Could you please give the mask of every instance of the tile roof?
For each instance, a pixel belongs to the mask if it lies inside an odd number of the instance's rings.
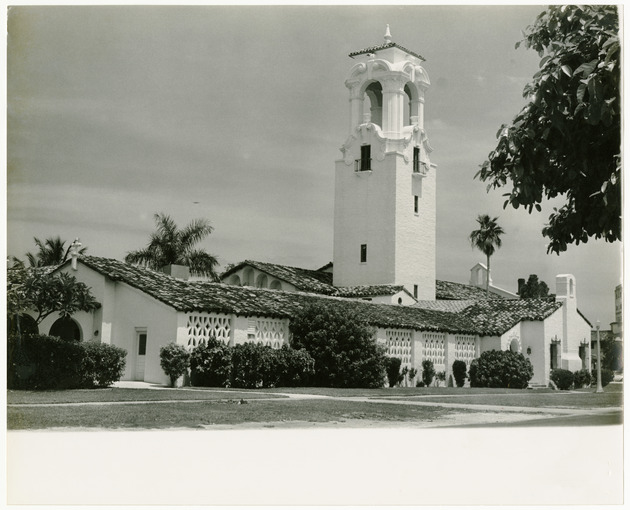
[[[410,50],[394,42],[390,42],[379,45],[366,48],[350,53],[349,57],[354,58],[352,57],[356,56],[369,53],[374,53],[380,50],[386,49],[394,47],[398,48],[403,51],[423,61],[427,60],[417,53]]]
[[[362,286],[342,287],[336,287],[336,295],[342,297],[367,297],[374,296],[393,295],[404,290],[408,294],[410,293],[401,285],[360,285]]]
[[[386,328],[400,328],[427,331],[437,331],[486,335],[501,335],[520,320],[542,320],[559,308],[561,303],[546,299],[528,300],[496,300],[476,302],[458,313],[434,309],[374,303],[312,293],[294,292],[246,287],[203,281],[184,281],[159,272],[135,266],[116,260],[83,255],[78,258],[82,263],[112,280],[123,282],[182,312],[191,312],[195,311],[282,318],[290,318],[301,309],[309,304],[324,301],[331,302],[353,314],[359,314],[374,326]]]
[[[451,312],[460,312],[476,302],[476,300],[441,300],[431,301],[423,300],[409,306],[419,308]]]
[[[544,320],[561,307],[562,303],[552,298],[540,298],[538,299],[526,299],[512,300],[500,299],[477,301],[459,313],[474,323],[476,331],[487,336],[499,335],[507,331],[521,321],[537,321]]]
[[[439,280],[436,280],[436,300],[468,300],[472,299],[477,300],[481,299],[486,300],[486,293],[484,289],[475,286]]]

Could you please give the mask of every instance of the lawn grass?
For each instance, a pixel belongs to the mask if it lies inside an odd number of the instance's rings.
[[[212,401],[155,403],[151,404],[135,404],[34,407],[7,407],[7,426],[8,430],[64,428],[151,429],[178,428],[201,428],[211,425],[228,425],[258,423],[266,427],[274,426],[274,423],[301,422],[319,423],[342,422],[349,420],[375,420],[383,423],[432,421],[449,414],[454,410],[432,407],[425,407],[327,400],[295,400],[284,399],[271,401],[253,400],[241,405],[237,400],[218,400]]]
[[[506,395],[499,394],[488,396],[471,393],[464,396],[442,399],[438,397],[429,396],[425,398],[411,398],[411,400],[420,400],[424,402],[443,402],[467,404],[511,406],[550,408],[576,408],[574,409],[618,407],[623,405],[623,388],[621,384],[610,384],[604,388],[604,394],[597,394],[594,389],[590,389],[575,391],[553,391],[544,393],[537,391],[523,391]]]
[[[202,390],[178,388],[151,389],[113,388],[102,388],[104,389],[82,390],[32,391],[12,390],[7,391],[7,404],[51,404],[89,402],[122,402],[145,401],[194,400],[215,400],[240,399],[287,398],[280,395],[271,395],[244,390],[206,389]]]

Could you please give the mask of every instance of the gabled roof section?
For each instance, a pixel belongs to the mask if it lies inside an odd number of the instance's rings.
[[[436,280],[436,300],[487,300],[485,290],[475,286],[458,283],[439,280]]]
[[[332,285],[332,273],[316,270],[311,270],[300,268],[250,260],[246,260],[238,264],[221,275],[220,280],[236,272],[246,266],[250,266],[286,282],[294,286],[299,290],[306,292],[313,292],[328,295],[334,294],[337,290]]]
[[[357,56],[369,53],[374,53],[378,51],[390,48],[395,47],[403,51],[408,54],[413,56],[423,61],[427,60],[419,54],[408,49],[394,42],[390,42],[379,45],[366,48],[350,53],[349,57],[353,58]]]
[[[512,300],[498,299],[477,301],[459,313],[475,324],[475,329],[479,334],[487,336],[501,335],[521,321],[543,321],[562,306],[562,302],[558,302],[553,298],[528,299]]]

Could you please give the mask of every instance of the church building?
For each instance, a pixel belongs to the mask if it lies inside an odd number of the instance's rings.
[[[307,304],[324,301],[361,316],[376,329],[375,340],[386,346],[388,355],[402,358],[403,365],[421,370],[422,360],[431,359],[437,372],[445,372],[448,381],[455,359],[469,363],[483,352],[494,349],[518,351],[531,360],[534,370],[531,386],[548,386],[550,369],[565,368],[573,371],[591,366],[591,324],[578,310],[576,279],[571,275],[557,275],[555,299],[518,299],[518,295],[491,285],[491,299],[486,299],[484,264],[473,267],[469,284],[436,280],[436,166],[428,159],[432,150],[424,126],[424,96],[430,84],[421,55],[393,42],[388,26],[383,43],[351,53],[353,61],[344,84],[349,92],[349,133],[341,148],[342,157],[335,162],[334,261],[314,270],[249,260],[234,265],[221,276],[221,283],[188,280],[186,268],[168,267],[162,273],[115,260],[73,253],[71,260],[53,271],[70,273],[90,287],[101,308],[91,313],[80,312],[72,318],[77,338],[113,344],[128,350],[124,379],[168,384],[168,378],[160,367],[159,348],[173,341],[190,348],[213,336],[231,345],[254,341],[276,348],[290,342],[290,318]],[[58,317],[51,316],[39,325],[43,334],[58,326]]]

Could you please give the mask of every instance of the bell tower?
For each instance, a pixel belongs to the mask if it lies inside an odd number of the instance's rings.
[[[350,57],[357,61],[350,69],[345,84],[349,91],[350,118],[349,135],[341,150],[343,157],[336,162],[334,227],[333,282],[335,286],[391,284],[402,285],[419,300],[435,300],[436,230],[436,167],[428,160],[431,149],[424,128],[424,95],[430,83],[426,72],[421,65],[424,57],[393,42],[388,25],[383,44],[351,53]]]

